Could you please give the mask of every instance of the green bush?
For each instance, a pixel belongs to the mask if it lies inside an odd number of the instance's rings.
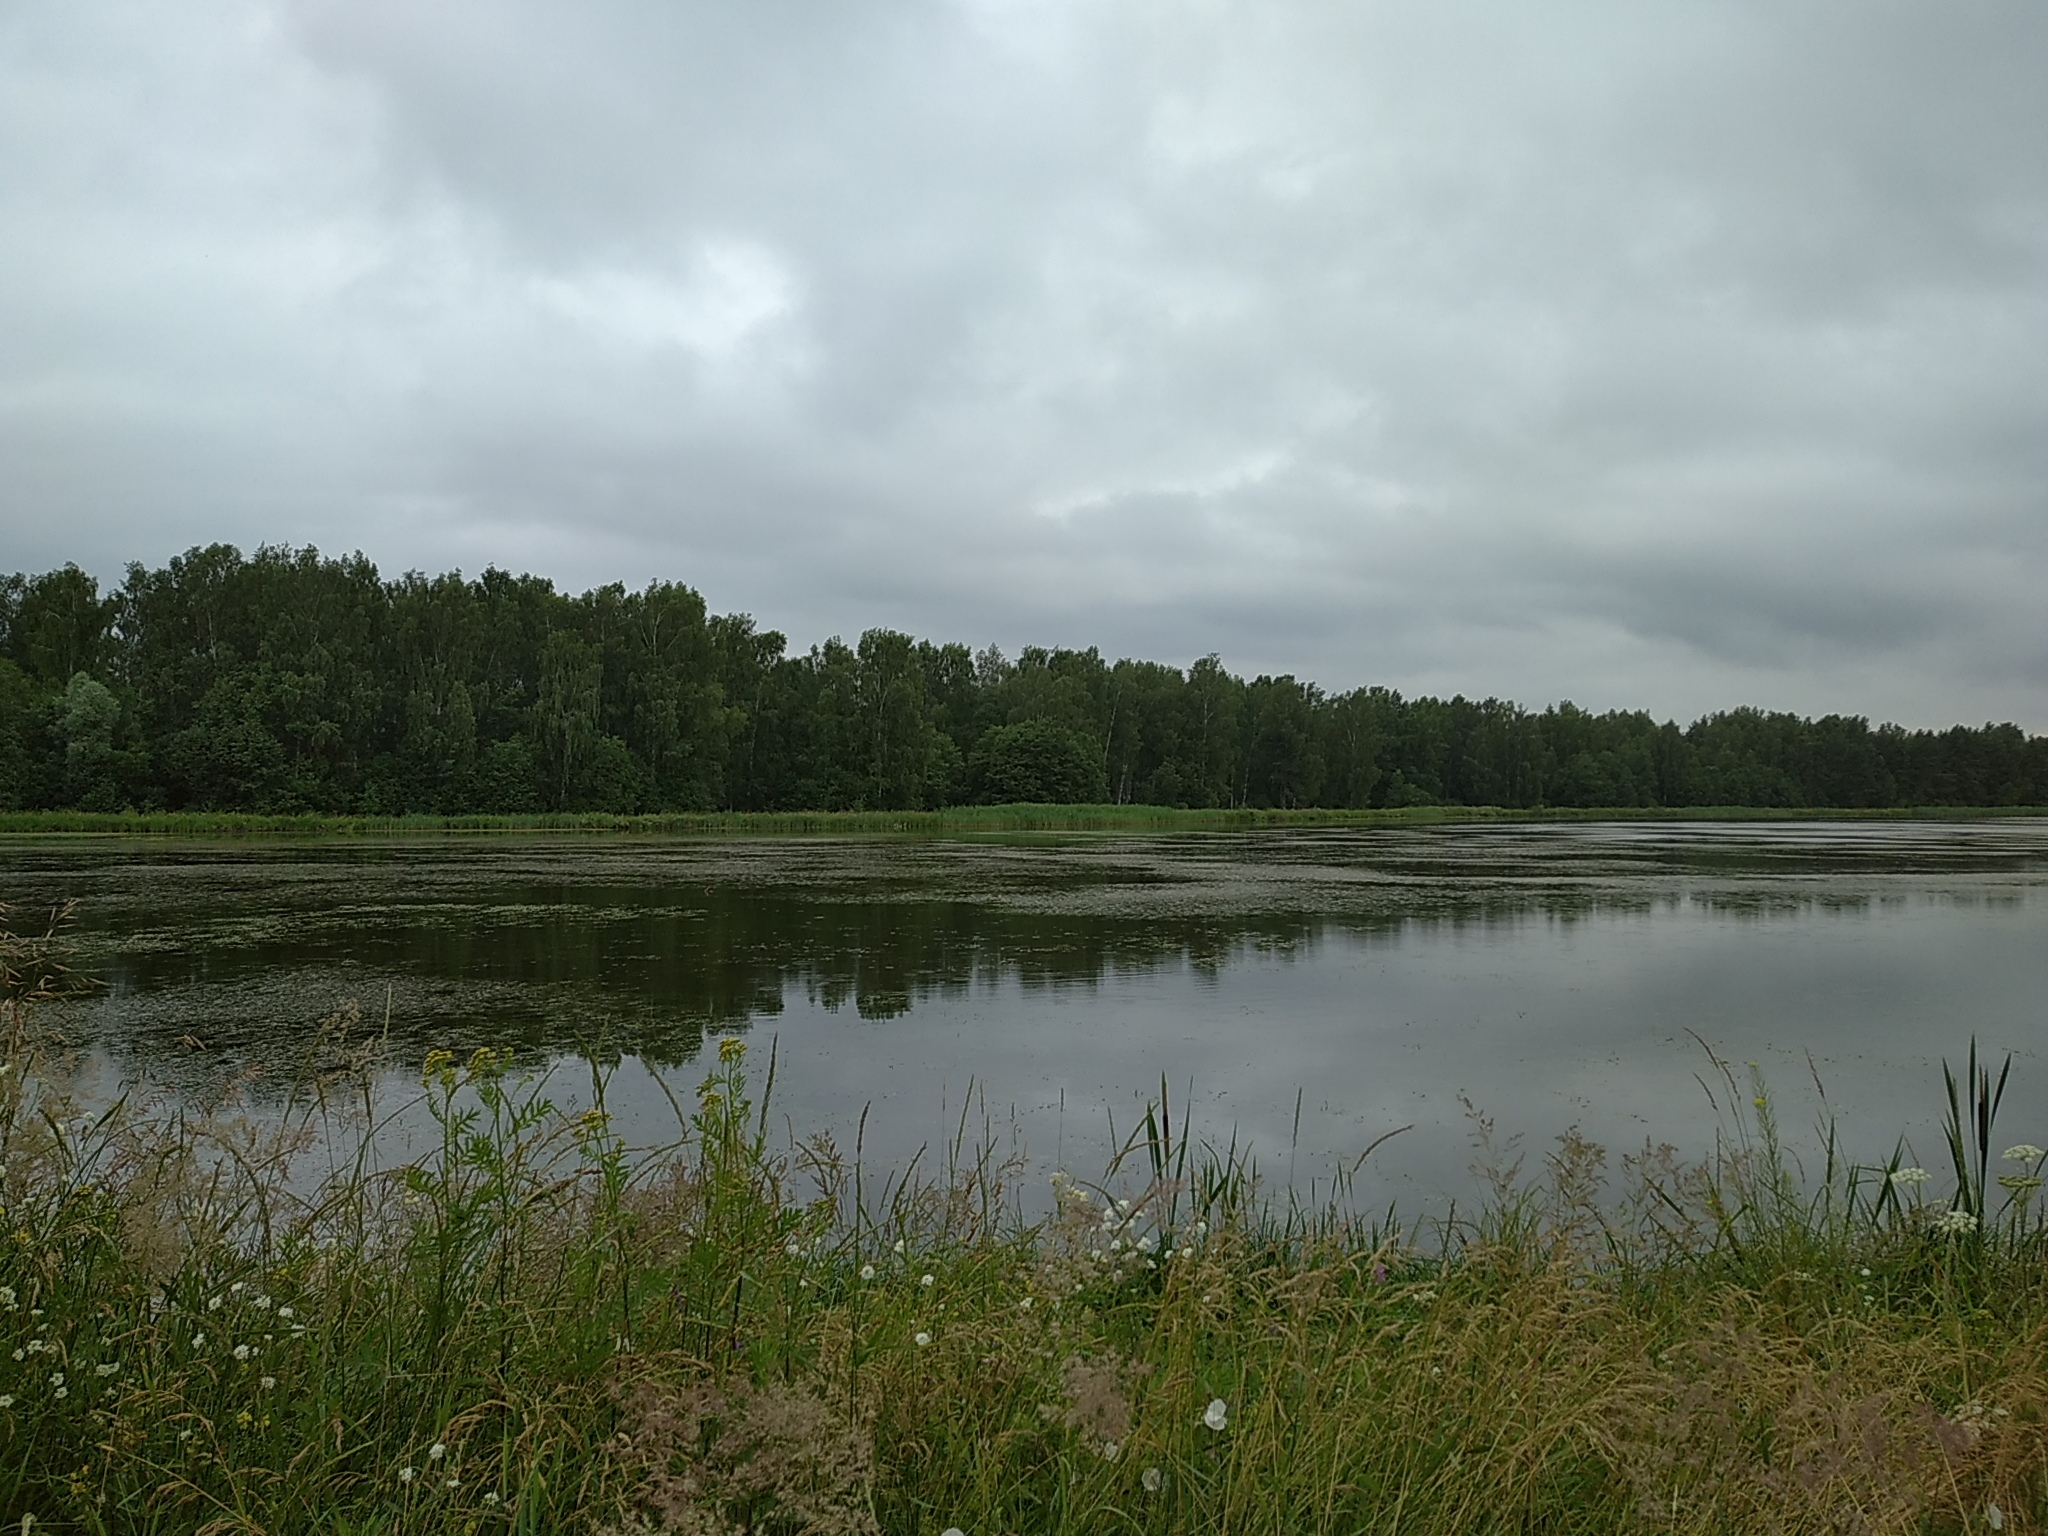
[[[972,767],[978,798],[987,803],[1079,804],[1104,802],[1109,795],[1100,751],[1068,729],[1048,720],[1028,720],[988,731],[977,748]]]

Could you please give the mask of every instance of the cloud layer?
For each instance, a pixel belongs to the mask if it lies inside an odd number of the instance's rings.
[[[1417,6],[1086,0],[911,0],[910,4],[201,0],[171,10],[118,0],[26,0],[0,23],[0,567],[158,560],[196,541],[313,542],[401,567],[534,567],[567,584],[677,578],[806,642],[879,623],[976,643],[1041,641],[1356,682],[1690,712],[1741,702],[1938,722],[2048,718],[2048,12],[2033,4]]]

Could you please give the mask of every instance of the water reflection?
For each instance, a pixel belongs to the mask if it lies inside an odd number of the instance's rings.
[[[120,1075],[205,1094],[232,1077],[289,1075],[316,1019],[352,999],[409,1060],[433,1045],[515,1044],[537,1054],[594,1048],[656,1067],[692,1062],[708,1033],[772,1029],[786,1047],[785,1108],[836,1123],[877,1099],[896,1104],[906,1147],[976,1078],[1046,1142],[1069,1135],[1060,1105],[1107,1107],[1166,1074],[1194,1082],[1212,1117],[1287,1143],[1296,1090],[1306,1093],[1310,1150],[1334,1156],[1407,1119],[1435,1129],[1403,1140],[1411,1165],[1463,1163],[1456,1095],[1465,1091],[1540,1134],[1576,1120],[1626,1141],[1652,1126],[1710,1135],[1693,1097],[1690,1030],[1796,1079],[1811,1050],[1860,1112],[1897,1117],[1925,1087],[1915,1076],[1974,1029],[2000,1048],[2037,1049],[2048,982],[2048,823],[1558,826],[985,842],[493,840],[291,845],[0,844],[6,898],[32,906],[80,897],[83,933],[108,992],[73,1015],[73,1027]]]

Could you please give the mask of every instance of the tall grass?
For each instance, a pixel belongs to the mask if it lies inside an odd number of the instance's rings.
[[[0,1526],[95,1532],[1086,1532],[1889,1531],[2034,1529],[2048,1512],[2048,1296],[2036,1150],[1971,1162],[1951,1199],[1902,1163],[1830,1166],[1812,1188],[1792,1177],[1769,1094],[1726,1068],[1727,1134],[1704,1162],[1658,1147],[1621,1159],[1568,1135],[1534,1169],[1496,1158],[1475,1212],[1417,1223],[1263,1196],[1245,1154],[1199,1143],[1162,1098],[1103,1180],[1055,1179],[1052,1216],[1026,1218],[1011,1166],[963,1122],[936,1178],[876,1177],[828,1139],[777,1145],[768,1133],[772,1081],[729,1039],[694,1090],[676,1091],[673,1138],[631,1148],[607,1115],[601,1067],[582,1110],[560,1107],[509,1053],[428,1054],[411,1104],[387,1111],[380,1041],[347,1016],[324,1027],[281,1115],[126,1101],[81,1114],[43,1010],[66,983],[61,954],[15,940],[0,958],[8,998],[0,1109]],[[387,1166],[382,1118],[399,1111],[432,1128],[417,1154]],[[1979,1144],[1960,1093],[1961,1147]]]
[[[1074,831],[1221,830],[1279,826],[1393,826],[1496,819],[1511,814],[1490,808],[1422,807],[1381,810],[1184,809],[1127,805],[1016,804],[913,811],[682,812],[641,814],[579,813],[376,816],[348,816],[207,812],[0,812],[0,833],[177,836],[367,836],[543,832],[660,835],[908,835],[999,834]]]
[[[2048,815],[2048,808],[1999,806],[1864,809],[1741,807],[1514,808],[1444,805],[1380,809],[1178,808],[1132,805],[1059,805],[1017,804],[920,811],[858,811],[477,814],[388,816],[176,811],[0,811],[0,835],[89,835],[191,837],[331,837],[533,833],[621,833],[654,836],[697,835],[885,835],[908,836],[1007,835],[1039,833],[1246,830],[1273,827],[1393,827],[1488,822],[1880,820],[1973,820]]]

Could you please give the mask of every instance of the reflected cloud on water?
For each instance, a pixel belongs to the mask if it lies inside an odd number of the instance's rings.
[[[2048,823],[2017,821],[1920,824],[1614,824],[959,842],[508,839],[290,845],[26,844],[0,846],[9,898],[30,907],[79,896],[82,936],[108,990],[71,1014],[72,1031],[119,1075],[202,1097],[230,1079],[288,1079],[318,1018],[353,1000],[407,1061],[433,1046],[514,1045],[533,1058],[588,1049],[650,1067],[688,1067],[716,1034],[772,1031],[783,1041],[783,1109],[838,1124],[879,1098],[930,1133],[921,1095],[958,1103],[970,1078],[1011,1106],[1040,1148],[1048,1116],[1124,1105],[1162,1074],[1192,1082],[1211,1119],[1291,1140],[1286,1114],[1303,1091],[1318,1155],[1419,1120],[1397,1160],[1424,1169],[1461,1145],[1460,1090],[1540,1133],[1576,1121],[1623,1139],[1659,1125],[1700,1130],[1687,1030],[1784,1069],[1816,1052],[1860,1109],[1881,1114],[1927,1094],[1913,1075],[1975,1030],[2002,1049],[2038,1047],[2048,986]]]

